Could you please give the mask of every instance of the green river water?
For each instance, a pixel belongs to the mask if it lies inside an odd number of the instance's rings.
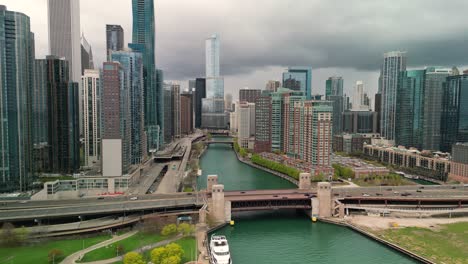
[[[302,213],[294,211],[274,211],[272,212],[248,212],[233,214],[234,227],[227,226],[215,232],[219,234],[224,234],[228,239],[234,264],[282,264],[317,263],[343,263],[384,264],[419,263],[379,243],[365,237],[347,228],[325,223],[314,223]],[[279,189],[295,188],[295,186],[287,181],[263,171],[253,168],[238,161],[233,150],[229,145],[216,144],[209,146],[200,161],[202,173],[198,180],[198,185],[200,189],[206,188],[206,176],[212,174],[217,174],[219,183],[224,184],[226,190]]]

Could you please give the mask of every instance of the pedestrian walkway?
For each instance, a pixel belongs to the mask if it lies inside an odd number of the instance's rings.
[[[61,263],[64,264],[75,264],[77,260],[81,259],[85,254],[99,248],[107,246],[111,244],[122,240],[132,236],[136,234],[139,231],[132,231],[119,236],[114,236],[114,237],[110,239],[97,244],[82,250],[74,253],[65,258]]]

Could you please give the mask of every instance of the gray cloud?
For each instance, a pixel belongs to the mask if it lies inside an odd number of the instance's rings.
[[[157,0],[156,4],[157,50],[157,67],[164,69],[166,78],[184,80],[204,75],[204,39],[215,31],[221,35],[221,71],[226,77],[226,89],[231,92],[243,86],[262,86],[269,79],[280,79],[281,69],[291,65],[311,65],[314,70],[314,84],[321,90],[327,75],[343,75],[350,86],[357,79],[369,80],[369,86],[374,91],[376,75],[384,52],[399,49],[408,51],[408,62],[411,67],[430,65],[450,66],[467,64],[465,60],[468,53],[468,41],[466,15],[468,1],[462,0],[439,1],[433,0],[398,0],[386,1],[364,0],[299,0],[291,1],[269,0]],[[126,42],[131,42],[131,0],[81,0],[81,18],[82,30],[93,47],[97,61],[102,62],[105,56],[105,24],[120,24],[125,28]],[[47,31],[46,0],[5,0],[8,9],[23,12],[31,17],[36,37],[37,55],[42,56],[47,53]]]

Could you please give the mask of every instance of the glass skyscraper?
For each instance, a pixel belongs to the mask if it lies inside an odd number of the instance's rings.
[[[332,76],[334,77],[329,77],[326,81],[326,100],[329,100],[329,96],[343,96],[343,84],[344,82],[342,77],[338,77]]]
[[[143,53],[143,74],[144,82],[145,128],[147,132],[148,145],[148,149],[151,153],[157,151],[164,142],[163,133],[164,116],[163,109],[163,93],[162,72],[156,69],[155,54],[155,27],[154,4],[154,0],[132,0],[133,22],[132,44],[128,46],[134,50]]]
[[[108,62],[110,59],[111,53],[112,51],[116,51],[123,50],[124,44],[124,32],[123,28],[119,25],[111,25],[107,24],[106,27],[106,38],[107,58]]]
[[[379,78],[382,97],[381,122],[381,135],[390,141],[395,139],[396,114],[397,90],[400,73],[406,71],[406,52],[397,51],[393,51],[384,54],[384,61],[382,65],[380,78]]]
[[[30,29],[30,20],[28,16],[18,12],[8,11],[5,6],[0,5],[0,55],[0,94],[0,114],[1,118],[0,133],[0,192],[23,191],[29,188],[33,181],[32,149],[33,151],[31,93],[33,89],[34,71],[34,36]]]
[[[312,81],[312,69],[309,67],[289,67],[286,72],[283,73],[283,87],[290,89],[294,91],[302,91],[306,97],[307,101],[312,99],[312,93],[311,89]]]

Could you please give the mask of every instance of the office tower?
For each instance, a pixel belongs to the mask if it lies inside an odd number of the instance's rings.
[[[131,158],[130,151],[130,142],[131,132],[130,119],[129,92],[128,87],[125,83],[125,73],[119,62],[104,62],[102,73],[102,127],[102,173],[104,177],[121,176],[127,172],[130,165]]]
[[[332,139],[332,106],[330,101],[307,101],[301,100],[295,102],[292,111],[294,112],[293,117],[294,126],[289,128],[291,132],[293,141],[292,148],[288,150],[289,153],[293,153],[296,158],[312,163],[313,166],[318,167],[330,167],[331,163]],[[318,172],[320,168],[315,168]]]
[[[457,143],[452,146],[452,159],[450,165],[450,172],[448,176],[450,180],[464,183],[468,183],[468,143]]]
[[[283,137],[282,141],[283,147],[282,151],[291,157],[298,158],[299,153],[298,148],[299,143],[294,130],[295,127],[300,124],[295,122],[294,115],[296,114],[294,110],[295,102],[303,101],[306,100],[304,95],[302,92],[296,93],[288,93],[284,94],[283,99],[283,107],[282,117],[283,131]]]
[[[422,148],[426,150],[440,150],[441,142],[441,126],[443,91],[443,87],[447,77],[451,75],[451,69],[426,68],[424,100],[423,126]]]
[[[92,49],[91,45],[88,42],[83,34],[81,38],[81,75],[84,75],[84,71],[87,69],[94,69],[94,65]]]
[[[83,127],[84,149],[84,166],[91,166],[99,160],[101,155],[101,127],[100,123],[101,121],[101,87],[100,74],[99,70],[92,70],[86,69],[82,78],[83,102]]]
[[[239,90],[239,100],[240,102],[244,102],[255,103],[255,101],[261,94],[261,90],[259,89],[252,89],[244,88]]]
[[[1,100],[0,105],[0,113],[2,117],[2,124],[0,128],[0,154],[0,192],[24,191],[30,188],[33,181],[33,170],[32,157],[33,151],[32,110],[32,95],[34,75],[34,36],[30,29],[30,18],[22,13],[7,10],[6,6],[0,5],[0,55],[0,78],[1,82],[0,89]]]
[[[365,94],[364,89],[364,85],[362,81],[357,81],[354,87],[353,99],[352,104],[352,110],[355,111],[367,111],[370,109],[369,106],[369,99],[366,100],[367,95]]]
[[[80,165],[80,148],[78,112],[78,83],[72,82],[69,78],[69,62],[63,58],[55,56],[47,56],[46,59],[36,61],[36,76],[40,75],[45,76],[47,95],[48,139],[47,137],[48,151],[48,164],[46,168],[47,172],[68,174],[78,172]]]
[[[327,100],[331,102],[332,103],[333,111],[332,117],[333,127],[333,135],[337,135],[343,132],[343,123],[342,119],[344,110],[345,112],[344,106],[345,102],[344,101],[344,96],[336,95],[329,95]]]
[[[271,129],[272,107],[272,101],[269,90],[267,90],[262,92],[261,96],[256,99],[255,104],[255,139],[254,150],[256,153],[267,152],[271,152]]]
[[[332,96],[343,96],[343,78],[341,77],[332,76],[334,77],[329,77],[326,81],[326,100],[330,100],[329,97]]]
[[[107,61],[110,61],[110,56],[112,51],[119,51],[123,50],[124,46],[124,32],[123,28],[119,25],[111,25],[107,24],[106,27],[106,43]]]
[[[164,90],[163,92],[165,104],[164,105],[164,124],[165,122],[164,131],[164,140],[166,144],[170,143],[173,139],[174,134],[173,133],[173,110],[172,85],[169,83],[164,83]]]
[[[382,103],[382,98],[381,93],[377,93],[375,94],[374,107],[374,111],[377,112],[377,133],[381,133],[381,117],[382,113],[381,109]]]
[[[206,79],[206,98],[202,99],[202,128],[221,129],[226,128],[227,124],[226,115],[224,112],[224,79],[220,75],[219,57],[220,53],[220,43],[218,35],[214,34],[210,38],[206,39]]]
[[[146,136],[144,128],[144,103],[143,94],[144,90],[143,73],[143,60],[142,53],[129,50],[125,51],[111,51],[111,60],[115,62],[119,62],[124,75],[124,80],[123,84],[128,92],[129,98],[128,97],[130,121],[128,121],[130,126],[130,150],[131,164],[140,164],[146,156]]]
[[[173,128],[172,135],[176,138],[180,138],[181,132],[181,122],[180,124],[181,116],[180,95],[180,85],[178,84],[173,83],[171,86],[172,104],[172,130]]]
[[[397,104],[396,113],[397,117],[395,133],[395,140],[396,144],[408,147],[412,147],[420,149],[422,148],[423,129],[423,113],[424,93],[426,70],[411,70],[403,72],[397,92]]]
[[[186,135],[191,134],[193,130],[193,108],[192,104],[193,100],[193,94],[189,92],[185,92],[180,95],[180,126],[181,134]]]
[[[228,111],[232,111],[232,105],[233,99],[232,94],[229,93],[225,95],[225,110]]]
[[[194,80],[189,80],[188,83],[188,91],[191,92],[192,92],[192,90],[196,88],[196,79],[192,79]]]
[[[34,60],[34,82],[32,96],[32,128],[33,142],[35,147],[46,146],[48,139],[48,99],[47,78],[48,78],[46,69],[47,67],[47,60]]]
[[[290,89],[294,91],[302,91],[306,97],[307,100],[310,100],[312,95],[312,69],[309,67],[289,67],[286,72],[283,73],[283,87]]]
[[[275,92],[281,87],[281,83],[280,81],[270,80],[269,80],[266,85],[265,87],[265,91],[266,90],[270,92]]]
[[[460,75],[449,76],[444,86],[443,107],[442,111],[441,136],[442,136],[441,143],[441,150],[446,152],[451,150],[451,146],[457,142],[468,142],[468,73]]]
[[[395,140],[396,111],[397,90],[400,73],[406,70],[406,52],[396,51],[384,53],[384,59],[381,70],[380,81],[381,79],[380,86],[382,99],[381,131],[382,136],[389,140]]]
[[[194,98],[194,110],[195,128],[201,128],[202,120],[202,99],[207,97],[206,96],[206,82],[204,78],[196,78]]]
[[[160,146],[162,146],[164,142],[162,133],[164,120],[163,105],[163,80],[162,71],[156,69],[155,54],[155,29],[154,4],[154,0],[132,0],[133,24],[132,44],[128,46],[138,52],[143,53],[143,61],[144,73],[143,75],[145,88],[144,93],[145,109],[144,113],[145,119],[145,128],[147,132],[148,146],[149,151],[153,153],[158,150]]]
[[[69,64],[69,71],[70,81],[81,84],[82,69],[81,66],[80,23],[80,1],[72,0],[48,0],[48,20],[49,54],[67,60]],[[82,92],[80,87],[79,90],[79,125],[81,126],[82,122],[82,115],[83,111],[82,104]],[[82,127],[80,127],[80,132],[82,132]]]
[[[343,125],[342,124],[343,132],[348,133],[377,133],[377,125],[378,116],[377,112],[371,111],[344,111],[342,119]]]
[[[255,135],[255,103],[241,102],[238,107],[236,111],[238,115],[238,140],[240,147],[248,149],[254,149],[251,143],[249,147],[249,142],[251,142],[251,137]]]

